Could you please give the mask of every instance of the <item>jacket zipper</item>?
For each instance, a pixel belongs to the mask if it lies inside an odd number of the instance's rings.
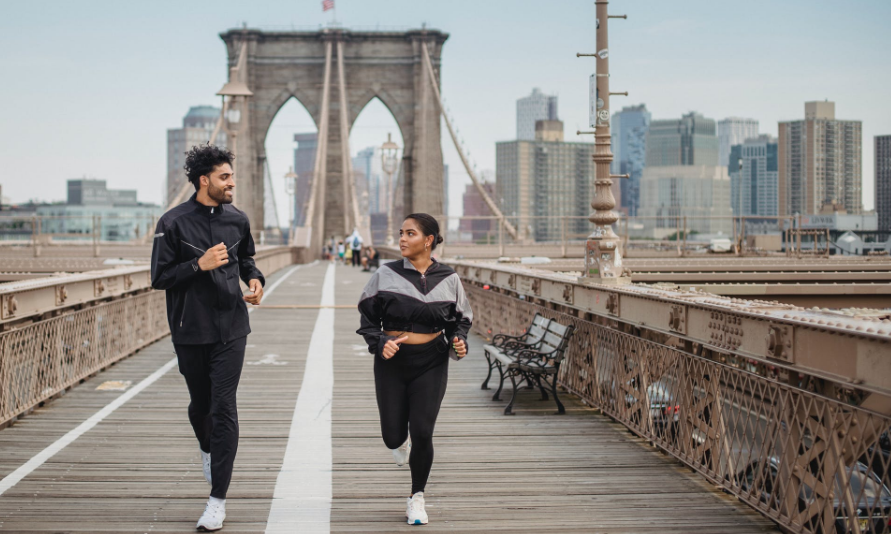
[[[184,298],[183,308],[182,315],[181,313],[180,327],[184,326],[183,325],[184,317],[186,311],[186,307],[188,295],[187,291]]]
[[[435,268],[436,263],[432,263],[423,274],[419,272],[424,294],[426,294],[427,289],[426,278],[426,274],[430,272],[431,270]]]

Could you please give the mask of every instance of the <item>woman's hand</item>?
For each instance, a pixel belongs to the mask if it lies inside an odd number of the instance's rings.
[[[400,344],[408,339],[408,336],[404,336],[397,339],[391,339],[386,342],[383,348],[382,353],[383,358],[388,360],[394,356],[399,349]]]
[[[456,336],[453,340],[452,347],[456,352],[459,358],[465,357],[467,353],[467,348],[465,342]]]

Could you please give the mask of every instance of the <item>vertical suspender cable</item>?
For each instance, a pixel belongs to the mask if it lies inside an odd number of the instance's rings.
[[[344,214],[351,213],[354,226],[359,229],[367,243],[371,243],[370,231],[367,231],[360,215],[358,200],[352,169],[349,147],[349,123],[346,93],[345,76],[343,52],[343,41],[337,41],[338,76],[340,104],[340,126],[342,153],[342,163],[344,186]],[[345,235],[349,235],[353,232],[349,224],[350,217],[344,216]]]
[[[330,71],[332,55],[331,42],[327,41],[325,47],[325,63],[323,81],[321,112],[312,183],[310,191],[309,202],[304,222],[304,226],[312,227],[311,246],[316,248],[321,246],[323,239],[322,228],[324,221],[317,223],[315,219],[315,208],[317,203],[322,202],[320,212],[324,215],[325,181],[327,150],[330,96]]]

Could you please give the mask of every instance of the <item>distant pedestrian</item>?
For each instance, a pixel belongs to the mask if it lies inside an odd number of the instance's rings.
[[[370,271],[371,267],[379,268],[379,254],[373,246],[369,245],[369,246],[365,248],[361,261],[362,265],[362,270],[366,272]]]
[[[151,279],[153,288],[166,290],[167,316],[180,371],[185,378],[190,397],[188,416],[199,444],[205,478],[211,486],[210,498],[196,526],[199,530],[214,531],[223,528],[227,492],[230,484],[239,438],[236,392],[243,366],[247,335],[251,332],[246,304],[258,305],[262,298],[265,279],[254,263],[255,248],[247,216],[232,205],[235,184],[231,152],[212,145],[192,147],[187,154],[185,169],[197,192],[189,200],[165,213],[159,220],[154,238],[151,262]],[[252,294],[244,297],[238,282],[239,278],[247,284]]]
[[[339,260],[343,263],[344,262],[345,252],[345,246],[343,241],[338,241],[337,247],[337,251]]]
[[[352,252],[352,266],[360,266],[360,259],[363,242],[363,240],[357,228],[354,228],[354,232],[346,239]]]

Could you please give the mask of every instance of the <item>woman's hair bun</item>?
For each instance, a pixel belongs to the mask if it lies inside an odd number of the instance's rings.
[[[436,237],[436,241],[435,241],[437,245],[442,243],[444,240],[442,236],[441,235],[437,235]]]

